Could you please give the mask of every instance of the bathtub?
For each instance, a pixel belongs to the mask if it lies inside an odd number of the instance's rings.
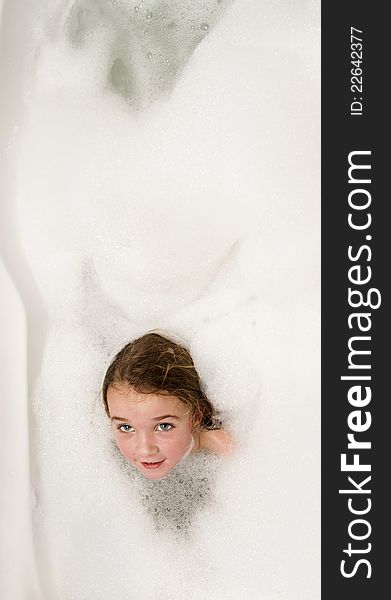
[[[28,395],[30,370],[27,357],[34,354],[33,344],[26,331],[31,332],[32,319],[30,309],[35,310],[34,288],[29,277],[29,270],[20,251],[14,226],[15,218],[13,209],[14,191],[13,167],[15,155],[8,152],[8,144],[13,131],[20,125],[23,113],[22,84],[27,65],[26,52],[29,22],[21,7],[21,3],[7,3],[0,1],[1,45],[1,73],[7,83],[3,88],[0,122],[1,154],[1,195],[2,199],[1,216],[1,253],[0,278],[2,293],[1,315],[2,325],[1,359],[3,367],[0,393],[1,397],[1,541],[0,594],[2,598],[11,599],[42,598],[36,568],[31,519],[31,485],[29,451],[29,410]],[[11,427],[11,421],[20,425]],[[44,324],[44,317],[37,328]]]
[[[145,66],[158,55],[157,42],[144,57],[133,41],[138,94],[131,96],[121,73],[126,58],[113,62],[108,44],[94,63],[101,40],[112,39],[112,28],[94,31],[81,51],[60,33],[69,25],[68,13],[80,4],[91,15],[91,2],[44,2],[29,6],[21,0],[1,0],[1,80],[6,83],[1,100],[1,251],[0,280],[2,292],[1,467],[1,517],[0,594],[4,600],[114,599],[124,592],[129,600],[200,599],[299,600],[320,598],[320,533],[319,244],[320,236],[319,179],[320,51],[318,2],[303,1],[263,6],[252,0],[229,2],[223,14],[188,14],[189,35],[198,30],[198,40],[188,47],[186,57],[170,56],[177,69],[164,86],[155,73],[154,96],[149,96]],[[237,456],[223,465],[215,483],[215,502],[198,512],[187,539],[157,533],[139,501],[134,478],[116,458],[99,400],[99,386],[107,361],[128,337],[160,325],[188,341],[212,398],[229,415],[242,442]],[[144,10],[145,26],[158,15],[157,2],[130,2],[136,41],[139,14]],[[110,87],[101,63],[111,59]],[[163,590],[161,577],[170,583]]]

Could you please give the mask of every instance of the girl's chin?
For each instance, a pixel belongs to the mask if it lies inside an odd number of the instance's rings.
[[[150,480],[159,480],[165,478],[170,473],[172,469],[167,469],[162,472],[162,471],[158,472],[154,471],[148,471],[144,469],[139,469],[139,472],[146,478]]]
[[[158,463],[139,463],[136,465],[138,469],[146,478],[155,480],[160,479],[164,477],[171,471],[172,467],[169,467],[165,458],[164,460]]]

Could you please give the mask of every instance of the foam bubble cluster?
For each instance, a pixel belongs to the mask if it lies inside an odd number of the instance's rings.
[[[35,387],[32,422],[35,536],[39,571],[45,598],[64,600],[183,600],[292,600],[318,597],[318,512],[319,254],[319,41],[317,2],[266,3],[249,0],[226,1],[60,0],[40,4],[46,8],[36,23],[38,38],[17,167],[19,231],[22,247],[49,318],[40,374]],[[113,451],[110,428],[98,394],[110,358],[128,341],[155,327],[176,335],[189,346],[208,394],[238,442],[236,454],[223,460],[203,452],[187,458],[164,480],[153,482],[142,478]]]
[[[160,532],[164,535],[172,534],[179,538],[184,538],[191,540],[194,524],[201,511],[212,507],[215,501],[214,490],[218,467],[222,459],[203,451],[188,457],[174,468],[167,477],[156,481],[145,478],[133,467],[123,461],[123,471],[128,479],[128,483],[136,489],[141,504],[150,518],[156,532]]]
[[[190,0],[176,0],[168,2],[145,0],[108,2],[107,0],[75,0],[69,10],[66,20],[66,29],[69,42],[73,47],[88,50],[97,40],[100,54],[104,53],[106,65],[102,71],[101,84],[122,96],[133,109],[140,109],[152,102],[163,93],[172,90],[178,76],[188,61],[193,51],[219,19],[230,0],[217,2],[212,0],[196,3]]]

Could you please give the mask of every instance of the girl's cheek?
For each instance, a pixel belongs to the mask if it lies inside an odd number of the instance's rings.
[[[123,439],[118,435],[116,435],[114,436],[115,442],[122,455],[126,457],[128,453],[128,449],[126,444],[125,444]]]
[[[190,435],[185,444],[183,444],[182,449],[182,456],[180,460],[182,460],[188,456],[195,448],[196,443],[193,435]]]
[[[127,460],[131,462],[133,459],[132,453],[128,447],[129,446],[127,446],[123,444],[117,443],[117,445],[121,453]]]

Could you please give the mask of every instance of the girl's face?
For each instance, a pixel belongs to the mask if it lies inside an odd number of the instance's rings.
[[[167,475],[175,465],[191,452],[194,444],[192,421],[188,407],[176,397],[156,394],[144,394],[136,392],[125,384],[119,384],[108,389],[107,400],[116,443],[122,455],[146,477],[153,480],[161,479]]]

